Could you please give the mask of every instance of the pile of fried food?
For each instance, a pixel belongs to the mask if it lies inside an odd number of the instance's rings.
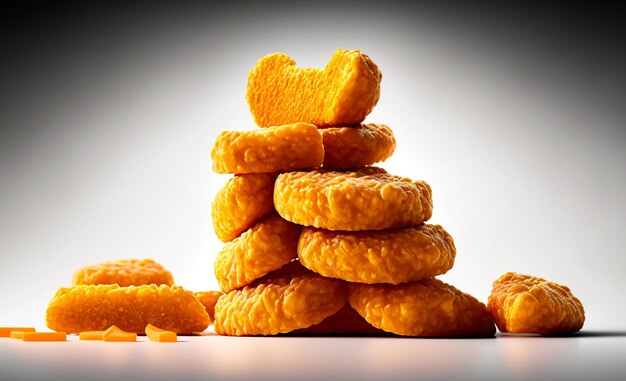
[[[574,333],[582,327],[584,320],[583,306],[566,287],[535,277],[509,272],[495,281],[487,305],[435,277],[451,270],[457,253],[453,240],[442,226],[427,224],[433,210],[431,187],[426,182],[390,174],[374,164],[387,160],[395,151],[396,141],[392,129],[381,123],[362,123],[378,102],[382,73],[370,57],[357,50],[337,50],[324,69],[300,69],[290,57],[280,53],[268,55],[257,62],[248,77],[247,100],[258,129],[242,131],[223,131],[216,139],[211,155],[215,173],[234,175],[217,194],[212,206],[214,232],[225,245],[216,257],[214,270],[221,292],[194,293],[173,285],[172,275],[153,261],[118,261],[88,267],[76,273],[73,287],[60,289],[48,307],[47,324],[53,330],[75,333],[106,329],[114,324],[127,332],[143,332],[147,323],[182,335],[206,330],[214,307],[214,332],[223,335],[332,334],[395,335],[421,337],[493,337],[496,323],[501,332],[552,334]]]

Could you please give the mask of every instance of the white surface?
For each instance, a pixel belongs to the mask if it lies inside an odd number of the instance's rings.
[[[499,336],[493,339],[433,339],[387,338],[307,337],[226,337],[211,335],[199,337],[179,337],[179,343],[154,343],[141,336],[139,343],[113,343],[80,341],[74,336],[64,343],[30,343],[9,339],[0,339],[0,367],[3,380],[70,380],[74,379],[105,380],[125,379],[142,380],[333,380],[414,380],[418,379],[499,380],[622,380],[626,371],[626,332],[582,332],[579,337],[553,338]]]

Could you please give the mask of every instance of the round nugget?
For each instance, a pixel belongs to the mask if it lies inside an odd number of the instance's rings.
[[[214,264],[215,276],[222,291],[226,293],[232,290],[242,287],[297,258],[297,248],[301,227],[285,220],[275,213],[259,222],[240,236],[224,246],[217,256]]]
[[[153,284],[162,285],[160,284],[172,285],[174,281],[171,273],[158,263],[151,259],[120,259],[122,260],[109,261],[83,267],[75,272],[73,276],[73,285],[117,284],[120,286],[136,286]]]
[[[323,164],[324,151],[322,138],[315,125],[304,123],[297,123],[268,128],[245,131],[225,131],[220,133],[216,139],[211,155],[213,162],[213,170],[218,173],[242,174],[247,173],[283,172],[299,169],[307,169],[319,167]]]
[[[220,297],[215,307],[215,330],[217,334],[226,335],[244,336],[251,335],[273,335],[281,333],[286,333],[299,329],[306,328],[321,322],[326,318],[338,312],[346,302],[346,283],[335,279],[324,278],[301,267],[295,260],[290,264],[249,285]],[[294,271],[294,267],[300,267]]]
[[[381,230],[400,227],[417,226],[430,218],[432,213],[431,187],[425,182],[388,174],[381,168],[367,167],[355,171],[341,172],[337,171],[317,170],[309,172],[290,172],[279,175],[275,183],[274,196],[274,205],[279,214],[287,220],[301,225],[333,230],[355,231],[366,230]]]
[[[260,219],[274,211],[273,198],[273,191],[276,174],[268,173],[248,174],[237,175],[230,179],[226,184],[216,195],[212,205],[212,214],[213,226],[215,233],[221,241],[228,242],[234,239]]]
[[[385,160],[393,154],[396,146],[395,138],[391,129],[387,125],[370,123],[371,124],[361,124],[356,126],[340,127],[332,127],[319,129],[323,139],[325,154],[323,167],[326,169],[350,169],[359,168],[377,163]]]
[[[157,285],[153,284],[149,285],[122,287],[114,285],[80,285],[59,289],[48,306],[46,316],[47,327],[53,330],[70,333],[105,330],[114,325],[127,332],[144,333],[147,324],[152,324],[160,328],[180,334],[187,334],[204,331],[210,323],[210,319],[204,307],[192,293],[178,286]]]
[[[500,331],[512,333],[534,333],[546,335],[565,334],[575,333],[581,329],[585,320],[585,314],[583,306],[579,299],[574,296],[568,287],[538,277],[510,272],[503,275],[494,282],[492,292],[488,299],[488,308]]]
[[[455,246],[451,236],[439,225],[422,225],[415,228],[406,228],[380,231],[346,232],[336,232],[312,228],[303,228],[298,245],[298,258],[305,267],[326,277],[336,278],[352,282],[372,284],[379,283],[387,283],[396,284],[424,279],[445,273],[453,266],[456,253]]]
[[[490,315],[484,304],[480,302],[473,297],[435,278],[429,278],[418,282],[405,283],[397,286],[385,284],[370,285],[353,283],[349,284],[348,299],[351,306],[372,325],[385,331],[405,336],[428,337],[486,337],[495,335],[495,327]]]

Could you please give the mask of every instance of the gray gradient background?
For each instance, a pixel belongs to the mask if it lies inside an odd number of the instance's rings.
[[[290,55],[303,67],[323,67],[337,47],[367,52],[384,72],[381,99],[367,121],[386,123],[394,129],[398,143],[395,155],[382,165],[390,172],[428,181],[433,187],[435,208],[432,223],[440,223],[453,235],[458,251],[455,267],[441,278],[485,301],[493,280],[508,270],[529,273],[568,285],[586,306],[588,330],[626,329],[624,322],[626,187],[626,94],[623,7],[613,2],[602,7],[465,7],[425,4],[410,7],[391,2],[335,5],[310,2],[306,5],[243,5],[227,7],[194,4],[178,8],[152,5],[119,7],[54,6],[28,5],[3,9],[3,21],[0,110],[0,325],[32,324],[43,328],[45,308],[58,286],[69,285],[73,270],[83,265],[122,257],[152,257],[173,271],[177,283],[197,291],[216,287],[212,272],[213,259],[222,246],[212,231],[210,209],[212,198],[229,177],[211,173],[210,149],[220,130],[255,128],[245,100],[246,75],[260,57],[278,50]]]

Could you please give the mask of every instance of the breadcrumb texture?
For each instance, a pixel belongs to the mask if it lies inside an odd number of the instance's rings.
[[[417,282],[406,283],[398,285],[379,284],[375,285],[359,284],[353,283],[349,284],[348,299],[352,307],[372,325],[383,330],[403,336],[426,337],[486,337],[495,335],[495,327],[491,317],[484,304],[467,294],[460,291],[452,286],[434,278],[430,278]]]
[[[512,272],[508,272],[497,279],[493,284],[492,292],[488,299],[488,308],[501,332],[518,333],[533,333],[547,335],[575,333],[581,329],[585,320],[585,314],[583,306],[579,299],[574,296],[568,287],[538,277]]]
[[[224,131],[218,135],[211,153],[214,171],[221,174],[228,173],[234,174],[280,172],[301,169],[307,169],[319,167],[323,164],[324,156],[324,150],[322,138],[315,125],[304,123],[294,123],[269,128],[246,131]]]
[[[393,154],[396,146],[396,141],[392,131],[389,127],[383,124],[360,124],[356,126],[338,127],[331,127],[320,129],[323,139],[325,154],[323,167],[327,169],[352,169],[359,168],[384,161]]]
[[[143,334],[147,323],[180,334],[187,334],[204,331],[211,322],[205,308],[192,293],[178,286],[152,285],[122,287],[115,285],[80,285],[59,289],[47,308],[46,320],[48,328],[69,333],[78,333],[86,331],[103,331],[114,325],[125,331]]]
[[[415,228],[407,228],[379,231],[347,232],[336,232],[312,228],[304,228],[298,244],[298,256],[301,263],[311,270],[327,277],[337,278],[352,282],[372,284],[377,283],[397,284],[410,281],[416,281],[445,273],[453,266],[456,253],[455,246],[451,236],[439,225],[422,225]]]
[[[294,60],[281,52],[268,55],[259,60],[249,74],[246,97],[256,124],[262,127],[298,122],[308,122],[319,126],[347,124],[356,124],[362,122],[373,109],[379,99],[382,74],[370,57],[356,50],[347,50],[337,49],[324,69],[297,68]]]
[[[344,306],[346,299],[346,284],[342,281],[322,277],[301,267],[295,260],[284,268],[280,269],[252,284],[226,294],[219,299],[215,307],[215,330],[217,334],[226,335],[244,336],[251,335],[275,335],[281,333],[286,333],[318,324],[328,317],[336,313]]]
[[[277,214],[273,214],[256,224],[240,236],[224,246],[217,256],[214,265],[215,276],[221,290],[226,293],[249,284],[253,281],[285,265],[297,258],[297,247],[302,227],[286,221]]]
[[[229,242],[246,230],[263,217],[268,215],[274,211],[273,198],[274,183],[277,175],[270,173],[262,173],[258,174],[247,174],[237,175],[230,179],[226,184],[216,195],[212,205],[212,213],[213,227],[216,235],[222,242]]]
[[[76,271],[73,276],[73,285],[80,285],[117,284],[120,286],[136,286],[154,284],[160,285],[163,284],[171,286],[174,282],[171,273],[158,263],[151,259],[122,259],[120,260],[110,261],[84,267]]]
[[[220,291],[199,291],[193,293],[199,301],[204,307],[212,322],[214,319],[214,309],[218,299],[224,294]]]
[[[320,323],[304,329],[295,330],[290,334],[297,335],[377,335],[388,335],[388,333],[372,326],[347,303],[336,313],[325,319]]]
[[[375,167],[368,167],[354,171],[338,171],[316,170],[308,172],[291,172],[280,174],[276,180],[274,192],[274,205],[279,214],[287,220],[297,224],[330,230],[356,231],[365,230],[378,230],[419,225],[431,217],[433,208],[430,187],[425,181],[414,181],[408,178],[388,174],[383,169]]]

